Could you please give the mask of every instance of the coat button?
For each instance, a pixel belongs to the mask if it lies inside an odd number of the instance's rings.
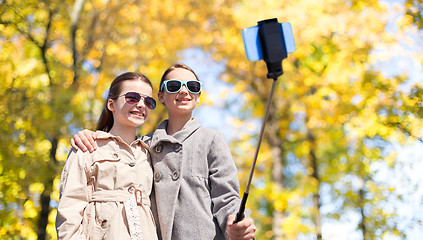
[[[128,164],[130,167],[134,167],[135,166],[135,162],[133,161],[132,161]]]
[[[178,171],[174,171],[172,174],[172,180],[176,181],[179,177],[179,172]]]
[[[162,176],[161,172],[156,172],[154,175],[154,180],[157,182],[159,182]]]
[[[103,220],[101,223],[101,228],[105,229],[106,227],[107,229],[107,220]]]
[[[135,189],[136,188],[132,186],[128,188],[128,192],[132,194],[133,192],[134,194]]]
[[[112,155],[114,159],[117,159],[119,157],[117,153],[115,153]]]
[[[163,148],[163,146],[162,145],[158,145],[155,147],[155,151],[158,153],[161,153]]]

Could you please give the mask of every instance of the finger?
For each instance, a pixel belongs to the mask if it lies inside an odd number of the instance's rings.
[[[228,239],[233,240],[250,240],[254,239],[255,235],[255,232],[249,232],[251,231],[244,233],[240,234],[236,234],[230,233],[227,234]]]
[[[76,134],[73,138],[72,137],[71,144],[73,140],[74,144],[75,146],[76,144],[76,147],[80,149],[84,152],[86,152],[88,150],[86,146],[84,144],[80,137],[77,135],[80,133]]]
[[[96,139],[98,135],[96,132],[93,132],[89,130],[83,130],[82,132],[84,136],[84,140],[85,138],[87,142],[84,141],[84,143],[86,146],[90,151],[91,152],[97,149]]]
[[[77,140],[75,135],[75,139],[77,143],[80,148],[88,149],[89,152],[93,152],[94,150],[92,136],[89,135],[84,132],[85,130],[81,132],[78,132],[77,136],[78,136],[80,141]],[[81,145],[82,143],[82,147]]]
[[[228,239],[233,240],[250,240],[254,239],[255,235],[255,233],[253,232],[249,232],[241,234],[236,234],[228,233],[227,235]]]
[[[246,231],[246,235],[247,234],[253,238],[254,238],[255,232],[256,232],[256,228],[254,224],[254,223],[248,227]]]
[[[74,138],[71,139],[71,143],[72,149],[73,147],[76,151],[80,149],[78,147],[74,140]]]
[[[239,222],[234,224],[231,227],[228,223],[227,234],[228,238],[233,239],[231,240],[240,239],[253,239],[255,235],[256,228],[254,224],[254,221],[250,218],[245,218]]]
[[[234,229],[237,230],[245,230],[249,226],[253,224],[253,220],[250,218],[243,218],[242,220],[236,223],[234,223]]]
[[[246,219],[236,223],[234,223],[236,217],[234,216],[232,217],[228,217],[228,224],[226,232],[227,233],[227,237],[232,240],[239,240],[252,239],[254,238],[255,228],[254,224],[252,219]]]

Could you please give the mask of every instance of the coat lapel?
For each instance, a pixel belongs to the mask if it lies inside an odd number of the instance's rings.
[[[184,165],[183,157],[172,159],[161,159],[158,154],[155,153],[156,148],[166,142],[182,146],[184,141],[196,131],[200,126],[199,122],[195,119],[191,119],[183,129],[172,136],[167,135],[166,130],[168,122],[167,120],[163,121],[151,137],[150,148],[152,159],[152,163],[156,175],[156,170],[163,169],[170,169],[171,172],[176,171],[179,173],[183,173]],[[180,176],[176,181],[169,182],[169,184],[163,184],[163,182],[155,182],[154,186],[157,210],[161,234],[164,240],[170,240],[172,235],[172,231],[174,219],[175,209],[182,206],[178,206],[176,203],[181,185],[181,180],[184,176]]]
[[[198,120],[194,118],[193,119],[189,121],[186,125],[181,131],[177,132],[172,136],[168,135],[166,131],[168,120],[164,120],[158,127],[151,137],[150,142],[151,140],[150,147],[153,147],[152,148],[160,142],[180,143],[181,144],[201,126]],[[148,141],[147,138],[146,141]]]

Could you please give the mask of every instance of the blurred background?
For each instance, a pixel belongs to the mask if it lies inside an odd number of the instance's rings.
[[[82,129],[94,129],[104,102],[105,91],[116,76],[125,71],[141,72],[152,80],[156,95],[161,75],[167,67],[177,62],[185,63],[197,72],[205,87],[195,114],[204,125],[224,132],[239,170],[239,177],[242,189],[246,184],[272,79],[266,79],[267,70],[264,62],[247,62],[241,36],[241,29],[257,25],[257,21],[272,18],[291,23],[297,48],[283,63],[284,73],[278,81],[247,205],[247,213],[253,218],[258,229],[255,239],[366,239],[423,239],[423,133],[422,106],[423,88],[423,0],[254,0],[177,0],[75,0],[0,0],[0,239],[56,239],[55,222],[60,176],[72,136]],[[150,134],[166,116],[164,107],[159,104],[139,133]]]

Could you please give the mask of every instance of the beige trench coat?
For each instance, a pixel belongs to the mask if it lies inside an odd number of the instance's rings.
[[[97,143],[99,148],[92,153],[77,151],[71,148],[69,152],[67,161],[61,175],[60,192],[60,198],[56,222],[56,227],[59,239],[131,239],[124,202],[128,200],[137,189],[142,191],[142,203],[135,206],[141,220],[142,232],[145,239],[157,239],[156,230],[150,207],[149,197],[151,192],[153,175],[151,165],[147,158],[147,145],[140,140],[136,140],[129,146],[120,138],[104,132],[98,131]]]

